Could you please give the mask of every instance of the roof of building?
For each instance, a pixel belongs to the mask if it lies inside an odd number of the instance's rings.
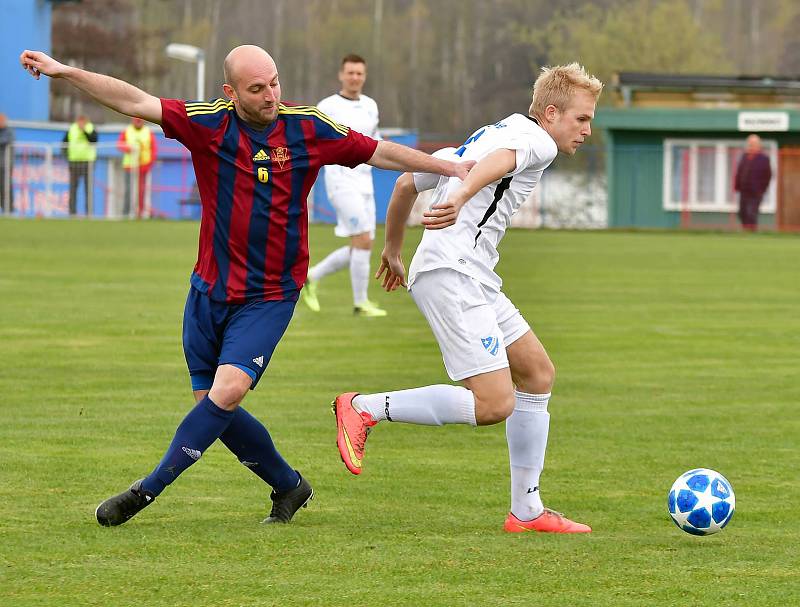
[[[621,72],[614,75],[613,85],[619,89],[627,88],[652,90],[679,91],[744,91],[777,92],[782,94],[793,93],[800,95],[800,78],[796,77],[761,75],[750,75],[728,76],[659,74],[636,72]]]
[[[721,108],[721,109],[654,107],[603,107],[597,109],[593,124],[598,127],[614,131],[618,130],[629,131],[713,132],[800,132],[800,110],[785,109],[747,110]]]

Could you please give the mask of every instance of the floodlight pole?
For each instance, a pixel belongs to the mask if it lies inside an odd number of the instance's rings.
[[[205,61],[204,54],[201,50],[197,63],[197,93],[196,100],[203,100],[205,97]]]
[[[203,100],[205,93],[205,53],[201,48],[187,44],[177,43],[171,43],[166,46],[165,51],[168,57],[188,62],[193,62],[197,64],[197,93],[196,100]]]

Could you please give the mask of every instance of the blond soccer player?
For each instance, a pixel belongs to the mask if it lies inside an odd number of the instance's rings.
[[[603,84],[575,63],[544,69],[536,81],[528,115],[514,114],[474,132],[460,148],[439,151],[438,156],[478,161],[464,181],[420,173],[406,173],[397,180],[387,214],[385,246],[377,275],[387,292],[406,285],[437,339],[449,377],[463,386],[444,384],[371,394],[343,393],[334,400],[340,454],[350,473],[361,474],[366,440],[371,429],[381,421],[431,425],[455,424],[492,425],[505,420],[511,470],[511,507],[503,528],[509,532],[586,533],[592,529],[543,506],[538,485],[545,458],[550,418],[548,407],[556,371],[543,346],[513,303],[502,293],[502,281],[494,270],[499,258],[498,245],[518,208],[527,198],[559,151],[572,156],[591,133],[590,125]],[[410,265],[407,283],[401,253],[405,224],[418,192],[435,188],[432,207],[424,214],[425,233]]]

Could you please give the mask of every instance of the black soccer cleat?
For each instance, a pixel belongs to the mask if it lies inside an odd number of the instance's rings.
[[[134,482],[129,489],[102,502],[95,511],[95,515],[99,524],[107,527],[120,525],[124,523],[153,502],[156,497],[141,488],[143,478]]]
[[[312,488],[308,481],[300,475],[300,483],[295,489],[280,493],[273,491],[270,496],[273,503],[272,509],[269,517],[261,522],[267,524],[278,523],[289,523],[296,512],[302,507],[307,507],[308,502],[313,498],[314,493]]]

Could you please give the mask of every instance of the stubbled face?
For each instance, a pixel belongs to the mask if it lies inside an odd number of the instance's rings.
[[[234,85],[227,84],[223,86],[224,91],[233,101],[239,115],[249,124],[257,128],[265,128],[275,121],[278,115],[281,96],[281,91],[277,69],[274,62],[265,58],[260,61],[247,64],[240,63],[231,76]]]
[[[342,86],[342,92],[346,97],[356,98],[360,95],[366,80],[366,64],[358,62],[345,62],[339,72],[339,80]]]
[[[547,131],[554,139],[560,152],[570,155],[574,154],[577,150],[591,134],[591,121],[594,116],[596,104],[596,98],[587,91],[579,90],[573,97],[569,106],[563,112],[551,105],[546,108],[544,117]]]

